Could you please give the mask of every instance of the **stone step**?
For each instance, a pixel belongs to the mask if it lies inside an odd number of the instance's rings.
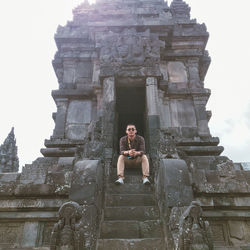
[[[155,199],[153,194],[106,194],[105,201],[105,205],[109,207],[114,206],[152,206],[156,205]]]
[[[165,250],[164,245],[163,239],[155,238],[149,238],[145,239],[99,239],[97,245],[97,250]]]
[[[152,194],[153,190],[153,186],[151,185],[143,185],[142,183],[140,184],[136,184],[126,183],[122,185],[117,185],[113,183],[108,183],[106,192],[111,194]]]
[[[111,238],[111,239],[118,238],[130,239],[137,238],[158,238],[163,237],[162,229],[162,225],[160,221],[161,220],[148,220],[144,221],[104,221],[102,225],[100,238],[104,239]]]
[[[142,174],[142,169],[140,168],[126,168],[125,166],[124,174],[125,176],[129,175],[127,176],[132,175],[136,175],[141,176]],[[112,171],[111,175],[115,176],[116,174],[117,176],[117,171],[116,167],[112,169]]]
[[[141,184],[142,182],[142,175],[126,175],[124,181],[125,184],[131,183],[134,184]],[[109,178],[109,183],[113,183],[119,178],[116,175],[112,176],[112,174]],[[152,184],[152,179],[149,178],[151,182]]]
[[[159,217],[159,211],[157,207],[155,206],[138,206],[126,207],[122,206],[124,207],[105,207],[104,212],[104,219],[107,220],[140,220],[138,221],[151,220],[158,219]]]

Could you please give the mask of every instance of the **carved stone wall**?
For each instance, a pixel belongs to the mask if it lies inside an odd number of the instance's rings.
[[[58,81],[58,89],[51,92],[57,109],[53,116],[55,127],[51,137],[45,141],[45,148],[41,149],[43,156],[32,163],[25,165],[21,173],[17,173],[18,165],[17,151],[13,130],[0,149],[0,249],[47,249],[51,246],[50,235],[54,235],[52,248],[63,247],[77,249],[72,242],[76,239],[71,235],[78,235],[81,243],[87,249],[95,249],[103,205],[104,187],[112,172],[112,167],[116,164],[117,120],[119,116],[117,108],[117,86],[145,88],[145,114],[143,114],[145,126],[145,134],[157,200],[164,229],[167,248],[173,249],[175,238],[171,230],[179,231],[184,243],[184,249],[191,249],[187,242],[193,240],[193,249],[211,249],[208,243],[202,245],[199,240],[204,238],[200,232],[205,230],[205,223],[192,223],[192,237],[180,233],[180,228],[175,225],[170,229],[168,224],[171,220],[171,214],[174,210],[192,220],[200,220],[190,214],[193,208],[197,209],[193,203],[187,213],[185,210],[192,201],[200,202],[203,213],[202,219],[209,221],[216,249],[224,249],[249,248],[250,174],[239,164],[235,164],[226,157],[220,156],[224,148],[219,146],[219,138],[212,137],[208,125],[212,113],[205,108],[211,92],[204,87],[204,79],[211,61],[208,53],[205,49],[209,35],[204,24],[198,24],[195,19],[190,19],[190,7],[182,0],[173,0],[170,6],[164,0],[132,0],[128,1],[112,0],[99,0],[91,5],[86,1],[73,11],[74,18],[64,26],[59,26],[54,38],[58,49],[55,55],[53,65]],[[81,212],[81,216],[57,216],[58,209],[66,206],[67,202],[78,202]],[[73,220],[65,222],[69,217]]]

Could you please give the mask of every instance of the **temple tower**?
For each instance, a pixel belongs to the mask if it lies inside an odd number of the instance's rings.
[[[14,172],[18,172],[19,166],[19,161],[17,153],[16,138],[15,140],[14,128],[12,128],[10,133],[8,135],[4,142],[0,147],[0,173]]]
[[[4,233],[0,233],[0,248],[7,249],[84,249],[108,250],[113,249],[153,249],[158,250],[169,249],[248,249],[250,245],[249,234],[250,175],[241,164],[234,163],[221,154],[223,150],[218,138],[211,135],[208,124],[212,113],[205,108],[211,92],[204,85],[204,80],[211,61],[206,46],[209,35],[205,26],[190,18],[190,7],[183,0],[173,0],[170,5],[162,0],[98,0],[92,6],[86,1],[73,10],[73,19],[64,26],[59,26],[55,35],[57,50],[52,63],[58,80],[59,88],[52,91],[52,96],[56,104],[57,110],[53,115],[55,127],[50,138],[45,140],[45,148],[41,149],[42,156],[30,164],[25,165],[21,173],[0,174],[0,232],[10,232],[6,238]],[[114,185],[119,138],[124,134],[126,123],[136,123],[139,133],[145,137],[147,151],[150,161],[152,187],[143,187],[140,178],[132,171],[126,184],[119,188]]]

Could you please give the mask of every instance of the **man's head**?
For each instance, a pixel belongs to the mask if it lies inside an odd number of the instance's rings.
[[[135,125],[133,124],[128,124],[126,130],[126,134],[130,137],[134,137],[137,131]]]

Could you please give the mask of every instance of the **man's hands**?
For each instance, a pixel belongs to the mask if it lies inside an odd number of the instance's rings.
[[[135,157],[141,155],[141,152],[135,151],[135,149],[130,149],[132,150],[127,151],[129,156],[131,157]]]

